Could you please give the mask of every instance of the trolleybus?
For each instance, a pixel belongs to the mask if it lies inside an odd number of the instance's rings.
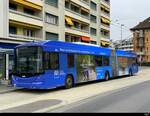
[[[15,66],[12,78],[12,82],[14,86],[18,88],[37,89],[50,89],[62,86],[69,88],[73,87],[75,84],[104,79],[108,80],[112,78],[120,76],[127,75],[131,76],[138,72],[137,56],[135,53],[108,48],[104,48],[96,46],[90,45],[86,45],[56,41],[43,41],[39,42],[32,42],[17,46],[15,49]]]

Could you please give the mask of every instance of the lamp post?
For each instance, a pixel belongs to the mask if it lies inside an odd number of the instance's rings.
[[[123,33],[122,34],[124,24],[121,24],[121,47],[122,45]]]

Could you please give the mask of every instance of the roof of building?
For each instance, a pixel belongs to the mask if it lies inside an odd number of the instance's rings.
[[[142,22],[139,23],[139,24],[129,30],[135,31],[134,30],[146,29],[150,29],[150,17],[148,18]]]

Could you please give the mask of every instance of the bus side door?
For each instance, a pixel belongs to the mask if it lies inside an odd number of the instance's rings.
[[[76,70],[75,66],[76,68],[75,63],[75,55],[70,53],[71,54],[67,54],[67,74],[69,74],[73,76],[74,77],[72,78],[77,77],[75,76]]]
[[[60,53],[59,57],[60,55],[59,62],[60,62],[59,65],[60,65],[59,68],[59,75],[60,73],[59,78],[60,76],[59,81],[60,85],[64,85],[66,75],[67,71],[67,64],[66,66],[67,62],[67,54],[65,53]]]

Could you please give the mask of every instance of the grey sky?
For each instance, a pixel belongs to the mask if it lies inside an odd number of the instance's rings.
[[[129,31],[130,28],[135,26],[136,25],[140,22],[144,20],[149,17],[150,17],[150,0],[110,0],[111,2],[111,18],[112,22],[111,27],[111,39],[114,40],[112,41],[121,39],[121,24],[124,24],[125,26],[123,30],[123,39],[127,38],[133,34]],[[117,20],[119,21],[116,21]]]

